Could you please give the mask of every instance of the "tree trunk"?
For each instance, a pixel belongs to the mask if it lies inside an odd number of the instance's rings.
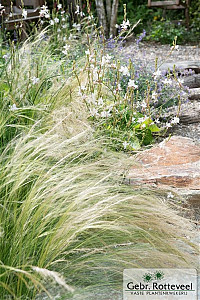
[[[70,27],[72,27],[72,23],[76,23],[77,21],[77,15],[75,14],[76,8],[76,0],[67,0],[67,8],[69,12],[70,18]]]
[[[102,26],[104,30],[106,36],[108,34],[108,30],[106,18],[106,14],[103,0],[95,0],[97,12],[97,14],[99,21],[100,26]]]
[[[116,34],[116,27],[115,27],[117,19],[117,14],[118,10],[119,0],[113,0],[112,9],[110,24],[110,36],[114,37]]]
[[[110,27],[111,15],[111,0],[106,0],[106,7],[107,19],[108,29]]]

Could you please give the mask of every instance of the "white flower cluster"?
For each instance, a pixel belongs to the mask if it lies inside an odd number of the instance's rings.
[[[121,66],[119,70],[119,72],[120,72],[125,76],[130,76],[130,73],[128,67],[124,66]]]
[[[12,104],[14,105],[9,105],[9,110],[13,112],[19,109],[20,108],[17,108],[16,104]]]
[[[38,78],[34,76],[35,77],[31,78],[32,84],[35,85],[39,82],[39,78]]]
[[[67,45],[63,46],[64,50],[61,52],[66,55],[68,54],[68,52],[69,48],[70,50],[70,45],[66,44]]]
[[[75,14],[79,15],[80,17],[84,17],[85,15],[85,13],[80,10],[80,6],[78,5],[76,5],[76,9]]]
[[[74,26],[72,27],[76,29],[76,31],[80,32],[81,28],[81,24],[77,23],[79,24],[75,23],[71,26]]]
[[[101,62],[102,66],[109,64],[111,59],[113,58],[111,56],[107,54],[107,55],[102,57],[102,64]]]
[[[134,80],[130,79],[128,83],[128,87],[131,88],[137,89],[138,87],[138,86],[135,82]]]
[[[40,17],[45,17],[46,19],[50,18],[50,15],[48,7],[45,5],[44,4],[41,8],[40,13],[39,11]]]
[[[123,24],[120,24],[122,29],[125,30],[127,30],[130,26],[130,22],[127,18],[126,22],[124,19],[122,23]]]
[[[97,93],[95,92],[88,95],[85,93],[87,89],[86,90],[86,86],[81,86],[79,89],[79,94],[87,103],[89,107],[89,110],[90,116],[100,118],[109,118],[111,115],[111,110],[113,109],[113,105],[107,106],[106,103],[102,97],[97,96]]]
[[[27,14],[28,14],[27,10],[23,9],[22,10],[22,16],[25,20],[27,18]]]
[[[4,15],[2,14],[6,11],[5,10],[4,6],[0,3],[0,15]]]

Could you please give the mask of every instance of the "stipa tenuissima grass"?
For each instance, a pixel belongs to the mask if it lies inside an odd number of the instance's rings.
[[[121,282],[121,272],[126,267],[159,267],[192,266],[192,256],[178,246],[177,240],[183,240],[186,234],[189,236],[191,227],[190,223],[178,215],[153,194],[134,191],[131,187],[123,185],[121,176],[128,163],[126,156],[113,152],[106,151],[107,142],[104,138],[93,139],[92,132],[89,128],[70,138],[58,133],[62,121],[44,133],[35,126],[26,134],[13,140],[5,150],[1,157],[0,187],[1,199],[1,211],[0,264],[1,279],[0,286],[2,299],[11,295],[15,299],[33,299],[38,292],[42,290],[46,291],[43,280],[49,278],[58,283],[64,283],[70,292],[78,286],[117,284]],[[50,272],[60,272],[62,276],[55,273]]]

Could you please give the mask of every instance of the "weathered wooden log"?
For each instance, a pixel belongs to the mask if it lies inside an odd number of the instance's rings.
[[[200,103],[196,101],[192,101],[194,102],[182,104],[180,114],[180,123],[187,125],[189,124],[200,123]]]
[[[189,113],[184,112],[184,113],[180,115],[180,123],[185,125],[197,123],[200,123],[200,109],[198,110],[197,111],[192,113],[188,112]]]
[[[185,77],[183,85],[188,87],[191,88],[200,88],[200,74],[195,74],[187,77]]]
[[[167,0],[163,1],[148,1],[148,6],[151,7],[160,7],[172,5],[180,5],[180,0]]]
[[[175,70],[181,70],[185,69],[187,70],[191,69],[192,70],[196,73],[200,73],[200,61],[180,61],[176,62],[171,62],[165,63],[158,69],[163,70],[169,71],[167,70],[173,71],[174,67],[175,64]]]
[[[190,89],[189,101],[190,100],[195,100],[200,101],[200,88],[193,88],[195,89]]]

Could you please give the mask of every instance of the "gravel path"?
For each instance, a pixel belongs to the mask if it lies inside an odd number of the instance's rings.
[[[158,58],[158,62],[164,62],[185,61],[199,61],[200,59],[200,44],[195,46],[185,45],[187,46],[183,45],[178,46],[178,50],[171,51],[171,46],[169,45],[161,45],[153,43],[151,43],[141,42],[138,47],[135,43],[126,46],[121,50],[123,55],[129,55],[134,56],[135,59],[140,61],[145,60],[149,63],[155,63],[155,59]]]

